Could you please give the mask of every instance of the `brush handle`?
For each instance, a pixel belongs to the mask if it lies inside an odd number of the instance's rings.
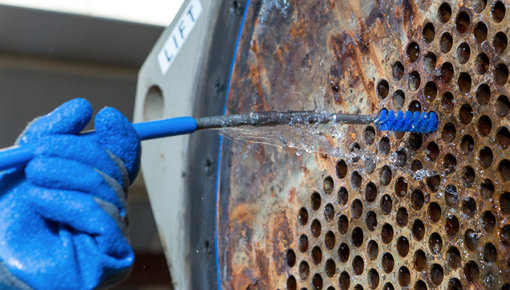
[[[133,126],[138,135],[141,140],[148,140],[157,138],[188,134],[197,130],[197,123],[195,119],[191,117],[178,117],[174,118],[136,123]],[[14,146],[6,148],[0,151],[0,171],[19,166],[24,165],[33,158],[34,147],[30,145],[25,145],[21,146]],[[82,134],[87,136],[95,134],[94,130]]]

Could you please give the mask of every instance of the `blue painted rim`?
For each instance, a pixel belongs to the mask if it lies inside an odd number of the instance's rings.
[[[226,113],[229,95],[236,58],[237,58],[238,50],[248,11],[250,6],[251,0],[248,0],[245,6],[241,23],[238,33],[234,49],[233,59],[232,57],[231,65],[225,97],[225,100],[223,110],[223,115],[227,114]],[[218,207],[215,212],[215,258],[216,262],[217,282],[217,289],[222,289],[221,284],[219,254],[219,249],[218,226],[219,228],[218,219]],[[219,145],[218,160],[217,158],[216,193],[217,191],[216,197],[215,204],[218,205],[220,190],[220,174],[222,151],[223,141],[223,137],[224,136],[220,135]]]

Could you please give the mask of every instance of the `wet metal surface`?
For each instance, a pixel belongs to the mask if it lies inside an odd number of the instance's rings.
[[[348,113],[372,114],[383,108],[438,112],[440,120],[438,132],[426,135],[380,132],[367,125],[341,127],[343,138],[329,138],[330,144],[343,149],[345,157],[331,157],[319,152],[298,155],[294,152],[264,145],[234,142],[224,153],[223,166],[230,166],[229,176],[222,176],[219,211],[220,280],[226,289],[397,289],[403,287],[418,289],[505,288],[510,282],[510,88],[508,69],[510,65],[510,7],[508,1],[332,1],[253,1],[248,14],[235,68],[228,106],[229,113],[246,113],[251,111],[324,110]]]

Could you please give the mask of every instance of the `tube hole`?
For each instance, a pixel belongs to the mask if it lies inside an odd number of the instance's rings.
[[[448,143],[450,143],[454,141],[456,134],[456,129],[453,123],[448,123],[443,127],[442,136],[443,140]],[[436,160],[437,159],[437,155],[435,159],[432,160],[428,155],[428,158],[432,161]],[[439,149],[436,150],[438,150],[437,154],[439,154]],[[427,153],[429,152],[428,150]]]
[[[403,91],[402,90],[398,90],[396,91],[395,91],[392,97],[393,105],[394,109],[397,110],[401,110],[405,102],[405,95]]]
[[[424,39],[427,43],[431,43],[434,39],[435,35],[435,29],[432,23],[428,22],[424,27],[422,33]]]
[[[465,12],[463,11],[458,14],[456,19],[455,26],[457,30],[460,34],[466,33],[468,29],[470,24],[470,18],[468,14]]]
[[[384,272],[388,273],[392,272],[392,271],[394,267],[394,261],[393,256],[389,253],[385,253],[382,257],[382,267]]]
[[[457,189],[454,185],[448,184],[445,190],[445,199],[446,203],[450,206],[455,207],[458,201],[458,194]]]
[[[479,280],[479,269],[477,264],[473,261],[469,261],[464,267],[464,273],[468,282],[473,283]]]
[[[384,195],[381,199],[381,209],[383,213],[383,214],[387,215],[391,213],[392,205],[392,200],[390,196],[388,195]]]
[[[464,186],[467,187],[471,187],[474,181],[475,177],[475,173],[472,167],[468,166],[467,166],[463,169],[461,179]]]
[[[358,227],[354,228],[354,229],[352,233],[351,240],[354,246],[359,247],[362,245],[363,241],[363,231]]]
[[[473,118],[474,113],[472,108],[471,105],[467,104],[463,104],[465,105],[462,105],[459,111],[459,118],[461,123],[465,125],[469,124]]]
[[[481,84],[477,89],[477,90],[475,95],[477,100],[480,105],[486,105],[489,103],[491,94],[490,87],[486,84]]]
[[[446,32],[441,35],[441,36],[439,44],[440,51],[443,53],[448,53],[451,49],[453,43],[453,39],[451,34],[447,32]]]
[[[444,277],[444,272],[442,267],[438,264],[434,264],[431,268],[431,282],[437,286],[441,284]]]
[[[429,189],[430,190],[433,192],[437,192],[439,188],[441,181],[441,180],[440,176],[436,174],[430,177],[427,177],[426,182]]]
[[[386,156],[389,152],[391,148],[389,138],[387,137],[382,137],[379,143],[379,153],[383,155],[384,156]]]
[[[495,262],[497,258],[497,251],[495,246],[491,243],[487,243],[484,248],[483,255],[484,260],[490,263]]]
[[[399,80],[401,80],[404,74],[404,68],[403,64],[399,61],[398,61],[394,63],[392,67],[392,74],[394,79],[398,81]]]
[[[431,161],[435,161],[437,158],[439,154],[439,149],[438,145],[434,142],[430,142],[427,146],[426,152],[427,158]]]
[[[412,227],[412,232],[414,237],[417,241],[421,241],[423,239],[425,231],[425,227],[422,221],[420,220],[415,220]]]
[[[416,71],[414,71],[410,73],[408,80],[408,87],[410,91],[414,92],[418,90],[421,81],[419,73]]]
[[[306,224],[308,221],[308,210],[307,212],[306,208],[302,207],[299,212],[298,215],[298,220],[301,225],[306,225]]]
[[[491,9],[491,12],[493,20],[497,23],[501,22],[504,19],[506,10],[505,5],[500,1],[498,1],[494,3]]]
[[[339,278],[340,289],[341,288],[343,290],[347,290],[349,288],[350,284],[350,277],[348,273],[344,271],[345,272],[342,272]]]
[[[428,215],[433,224],[439,221],[441,217],[441,208],[438,203],[434,202],[431,202],[428,208]]]
[[[369,145],[373,144],[373,143],[375,139],[375,130],[372,126],[368,126],[365,128],[364,135],[364,139],[366,144]]]
[[[302,234],[299,239],[298,244],[299,250],[302,252],[306,252],[308,248],[308,239],[306,235]]]
[[[466,42],[462,42],[457,48],[457,58],[460,64],[464,64],[468,62],[470,57],[470,47]]]
[[[482,228],[487,232],[492,232],[495,227],[496,222],[496,218],[495,217],[491,211],[485,211],[482,216]]]
[[[343,215],[341,215],[338,220],[338,229],[341,234],[346,234],[348,230],[349,224],[349,222],[347,216]]]
[[[419,101],[415,100],[416,101],[413,101],[409,104],[408,109],[409,111],[413,112],[417,112],[421,113],[421,106]]]
[[[449,266],[450,267],[453,269],[455,269],[459,267],[461,262],[460,251],[454,246],[453,246],[449,248],[446,254],[446,259]]]
[[[499,172],[501,177],[504,182],[506,182],[510,180],[510,161],[506,159],[505,159],[501,161],[498,167]]]
[[[308,263],[306,261],[302,261],[299,266],[299,275],[301,279],[302,280],[306,280],[308,277],[310,272]]]
[[[506,96],[502,95],[497,99],[496,104],[496,114],[501,117],[503,117],[507,116],[510,110],[510,102]]]
[[[357,171],[353,172],[353,173],[351,177],[351,187],[356,190],[360,188],[361,187],[362,179],[361,175],[357,172]]]
[[[476,212],[476,203],[474,199],[469,197],[469,198],[463,200],[462,205],[464,215],[465,214],[470,217],[474,216],[474,215]]]
[[[478,54],[475,61],[476,68],[476,72],[479,74],[484,74],[488,71],[490,62],[488,57],[485,53],[481,52],[483,53]]]
[[[321,226],[320,222],[316,219],[312,221],[311,228],[311,232],[313,236],[318,237],[320,236],[321,230]]]
[[[492,151],[489,147],[485,147],[483,148],[482,148],[479,154],[479,162],[482,167],[486,169],[492,164],[493,160],[493,155]]]
[[[335,212],[334,208],[332,204],[328,203],[325,207],[324,209],[324,213],[325,219],[329,222],[333,220],[335,213]]]
[[[426,256],[423,250],[418,250],[415,252],[414,259],[414,263],[417,270],[421,271],[425,269],[426,267]]]
[[[448,3],[444,3],[442,4],[441,4],[438,10],[438,16],[441,22],[446,23],[450,20],[452,13],[452,11],[450,6]]]
[[[493,39],[493,43],[492,43],[495,50],[498,54],[502,54],[505,50],[508,44],[508,39],[505,33],[501,32],[497,32],[494,37]]]
[[[404,236],[402,236],[398,238],[397,243],[397,250],[400,256],[404,257],[407,256],[407,255],[409,251],[409,243],[408,239]]]
[[[370,260],[375,260],[377,257],[378,256],[378,252],[379,248],[377,242],[376,242],[373,240],[371,240],[367,245],[367,250],[368,256]]]
[[[453,65],[451,63],[447,62],[443,63],[441,66],[440,74],[441,72],[440,78],[443,82],[448,83],[452,80],[454,73]],[[437,87],[436,90],[437,92]]]
[[[335,263],[332,259],[328,259],[325,264],[325,272],[328,277],[333,277],[336,271],[336,267]]]
[[[314,192],[311,197],[311,205],[313,210],[318,210],[320,208],[321,202],[321,197],[319,193],[315,192]]]
[[[312,279],[312,285],[314,290],[321,290],[323,287],[323,281],[321,276],[319,275],[321,274],[315,274]]]
[[[359,276],[360,275],[363,273],[364,267],[364,262],[361,256],[355,256],[352,263],[353,269],[355,274]]]
[[[396,182],[395,185],[395,192],[397,196],[401,197],[401,198],[405,196],[407,192],[408,186],[406,181],[403,177],[399,177]]]
[[[486,136],[490,133],[492,128],[492,124],[491,120],[488,116],[484,115],[478,120],[477,128],[480,135],[485,136]]]
[[[353,219],[356,219],[360,217],[362,213],[363,209],[362,203],[359,199],[355,199],[352,204],[351,207],[351,215]]]
[[[316,265],[320,264],[322,260],[322,251],[319,246],[315,246],[312,250],[311,252],[311,256],[313,261]]]
[[[408,221],[408,212],[406,208],[404,207],[400,207],[397,211],[396,217],[396,221],[398,226],[403,227],[407,225]]]
[[[370,269],[368,273],[368,283],[370,288],[372,289],[376,289],[379,283],[379,276],[378,272],[374,269]]]
[[[325,244],[327,249],[330,250],[334,248],[336,240],[335,237],[334,233],[331,231],[330,231],[326,234],[325,239]]]
[[[454,107],[454,100],[453,95],[449,92],[445,92],[443,95],[441,103],[442,107],[445,111],[449,111],[449,112],[453,111]]]
[[[377,196],[377,188],[373,182],[369,182],[366,187],[365,190],[365,199],[369,202],[374,202]]]
[[[291,275],[287,280],[287,289],[290,290],[296,290],[297,288],[297,283],[295,277]]]
[[[387,223],[383,225],[381,233],[382,241],[387,244],[391,242],[393,238],[394,233],[393,228],[390,224]]]
[[[337,176],[339,179],[343,179],[346,176],[348,168],[346,162],[343,160],[339,160],[336,165],[336,172]]]
[[[457,163],[457,162],[456,158],[451,154],[449,153],[445,155],[443,162],[443,166],[445,169],[445,173],[448,174],[455,172]]]
[[[474,140],[470,135],[466,135],[462,137],[461,144],[460,143],[461,152],[465,155],[467,155],[473,151],[474,147]]]
[[[467,73],[463,72],[459,75],[458,82],[458,87],[461,93],[467,94],[470,92],[471,88],[471,76]]]
[[[424,281],[420,280],[419,280],[415,283],[414,288],[414,290],[426,290],[428,289]]]
[[[326,194],[331,194],[334,188],[334,184],[333,179],[329,176],[327,176],[324,180],[323,185],[323,189]]]
[[[339,248],[338,250],[338,254],[341,261],[345,263],[346,262],[348,261],[350,255],[350,251],[348,245],[344,243],[342,243]]]
[[[387,96],[389,92],[389,84],[386,80],[382,79],[383,80],[380,80],[377,86],[377,91],[378,95],[381,99],[385,99]]]
[[[494,70],[494,75],[495,83],[498,85],[502,86],[506,84],[509,76],[509,72],[508,68],[505,64],[501,63],[497,65],[496,66]]]
[[[377,216],[374,211],[369,211],[367,214],[365,221],[366,221],[367,229],[370,231],[376,230],[375,229],[377,225]]]
[[[421,190],[417,189],[415,189],[411,195],[411,199],[412,207],[416,210],[420,210],[423,206],[425,201],[423,192]]]
[[[434,101],[437,95],[437,87],[435,83],[431,81],[425,84],[424,91],[424,96],[426,101],[430,103]]]
[[[345,206],[348,202],[348,193],[346,188],[342,186],[338,192],[338,202],[343,206]]]
[[[293,267],[295,265],[296,261],[296,256],[293,250],[291,249],[287,251],[286,258],[287,264],[289,267]]]
[[[441,252],[442,248],[442,241],[441,236],[437,233],[433,233],[429,238],[429,248],[431,252],[435,254],[439,254]]]
[[[403,287],[405,287],[409,285],[410,281],[410,273],[408,268],[404,266],[403,266],[399,268],[398,274],[398,278],[399,284]]]
[[[419,57],[420,53],[420,49],[417,43],[415,42],[411,42],[408,46],[406,51],[411,63],[415,62]]]
[[[391,170],[389,166],[385,165],[386,166],[383,166],[380,172],[380,181],[381,185],[385,186],[389,184],[390,183],[392,178],[392,174]]]
[[[459,230],[460,225],[457,217],[455,216],[448,216],[447,221],[446,219],[445,229],[446,233],[450,236],[454,236]]]
[[[478,43],[481,43],[486,40],[488,32],[488,29],[484,22],[480,21],[475,25],[473,33],[474,33],[474,36]]]
[[[475,12],[480,13],[484,10],[487,4],[487,0],[474,0],[472,6],[473,4],[473,10],[474,8]]]
[[[481,182],[480,187],[480,193],[483,199],[491,199],[494,193],[495,187],[494,189],[494,185],[492,181],[488,179],[485,179]]]
[[[509,130],[505,127],[501,127],[497,130],[496,137],[496,141],[503,149],[507,149],[510,145],[510,134]]]
[[[424,57],[423,65],[424,67],[425,72],[430,73],[435,69],[436,63],[436,57],[434,53],[430,52],[428,52]]]

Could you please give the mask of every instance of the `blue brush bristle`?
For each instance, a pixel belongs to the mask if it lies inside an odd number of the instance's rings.
[[[382,110],[375,122],[378,129],[382,131],[413,132],[420,133],[430,133],[436,131],[438,126],[438,121],[437,114],[433,112],[428,113],[426,112],[421,113],[417,112],[413,113],[409,111],[405,112],[399,111],[395,112],[395,111]]]

